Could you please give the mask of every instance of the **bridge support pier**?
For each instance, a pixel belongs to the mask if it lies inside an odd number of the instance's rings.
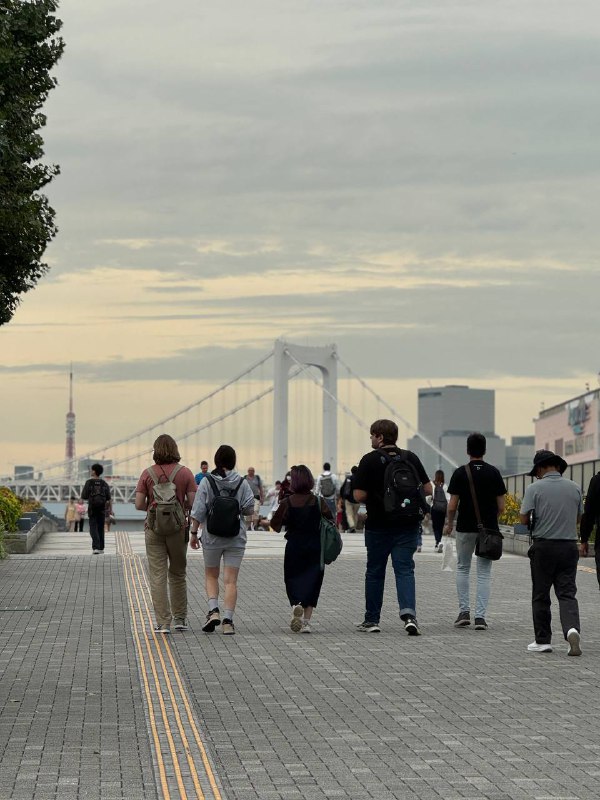
[[[332,344],[319,347],[301,346],[288,343],[282,340],[276,340],[274,350],[274,418],[273,441],[273,480],[282,480],[290,466],[288,456],[288,393],[289,371],[296,363],[318,367],[323,376],[323,462],[329,462],[335,472],[337,459],[337,368],[336,345]]]

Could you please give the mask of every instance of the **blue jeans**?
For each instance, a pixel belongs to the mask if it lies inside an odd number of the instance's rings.
[[[328,498],[322,497],[325,502],[331,513],[335,525],[336,519],[337,510],[336,503],[336,497]]]
[[[401,618],[416,617],[416,595],[413,556],[417,548],[418,526],[413,529],[402,531],[381,531],[365,530],[365,543],[367,551],[367,563],[365,579],[365,598],[366,602],[365,621],[379,624],[384,591],[385,577],[388,558],[391,556],[396,582],[397,597]]]
[[[478,536],[477,532],[460,532],[456,531],[456,540],[457,566],[456,582],[459,605],[459,612],[470,612],[469,591],[469,583],[471,564]],[[477,575],[475,613],[475,618],[485,618],[490,592],[492,561],[477,556]]]

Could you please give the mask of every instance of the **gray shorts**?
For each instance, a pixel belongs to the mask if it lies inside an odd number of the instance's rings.
[[[245,551],[245,547],[234,546],[225,543],[222,547],[213,545],[207,547],[203,545],[203,554],[205,567],[215,568],[220,566],[222,559],[224,567],[230,567],[239,568],[241,564]]]

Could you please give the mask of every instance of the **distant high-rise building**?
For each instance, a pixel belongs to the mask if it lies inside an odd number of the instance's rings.
[[[535,449],[535,435],[529,436],[515,436],[511,438],[511,444],[506,446],[506,474],[510,475],[521,474],[530,470],[532,466]]]
[[[65,473],[67,478],[71,480],[75,477],[75,456],[76,452],[75,441],[75,437],[76,417],[73,408],[73,373],[71,364],[69,376],[69,410],[66,415],[66,435],[65,456],[66,466]]]
[[[459,465],[467,462],[466,441],[469,434],[475,432],[483,433],[487,440],[486,460],[504,471],[506,442],[495,433],[495,390],[479,389],[472,389],[467,386],[449,385],[450,386],[421,388],[418,391],[418,430]],[[431,479],[437,469],[442,469],[448,479],[454,468],[449,461],[435,452],[418,436],[409,438],[408,447],[420,457]]]

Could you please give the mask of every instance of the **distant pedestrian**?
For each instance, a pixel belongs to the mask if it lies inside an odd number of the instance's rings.
[[[338,490],[337,476],[332,472],[330,463],[326,462],[323,465],[323,471],[317,479],[316,494],[324,499],[330,510],[333,521],[336,517],[336,501]]]
[[[471,624],[470,592],[469,588],[472,559],[476,549],[478,534],[478,523],[467,470],[470,471],[483,527],[498,531],[498,518],[505,508],[506,487],[498,469],[483,460],[487,445],[486,437],[480,433],[471,433],[467,439],[467,452],[470,463],[457,468],[452,475],[448,489],[450,497],[444,534],[451,535],[455,516],[458,508],[456,528],[456,547],[457,561],[456,584],[459,607],[459,614],[453,625],[458,628],[467,627]],[[490,593],[492,561],[477,555],[477,578],[474,621],[474,630],[487,630],[486,616]]]
[[[105,533],[110,532],[111,525],[114,523],[115,519],[113,512],[112,501],[109,501],[105,509],[105,529],[104,527]]]
[[[77,508],[75,498],[71,498],[68,503],[65,510],[65,522],[67,527],[67,531],[72,532],[76,531],[77,515]]]
[[[589,552],[589,547],[588,543],[595,526],[596,532],[594,549],[597,577],[600,586],[600,472],[591,478],[585,498],[584,511],[581,521],[580,528],[580,536],[581,540],[580,551],[581,556],[587,556]]]
[[[198,486],[205,477],[208,471],[209,466],[207,461],[203,460],[200,465],[200,471],[195,476],[195,482]]]
[[[357,471],[357,466],[353,466],[348,474],[347,472],[344,481],[340,489],[340,495],[343,499],[346,518],[348,526],[348,532],[355,533],[358,525],[358,512],[361,504],[355,502],[353,491],[353,477]]]
[[[304,464],[291,467],[291,494],[282,500],[271,521],[271,526],[277,533],[285,526],[286,546],[284,560],[284,577],[287,595],[292,609],[291,629],[295,632],[311,633],[310,623],[314,609],[318,602],[323,580],[324,572],[321,568],[321,551],[320,524],[322,515],[333,520],[330,510],[323,498],[317,497],[311,492],[314,487],[314,479],[309,469]]]
[[[100,477],[104,470],[101,464],[96,463],[90,467],[91,477],[86,482],[82,491],[82,498],[88,501],[88,514],[90,526],[90,534],[92,541],[92,554],[103,554],[105,545],[104,529],[105,525],[105,510],[111,499],[110,489],[107,483]]]
[[[431,522],[435,539],[435,550],[440,553],[443,551],[442,536],[447,513],[449,496],[447,492],[444,473],[442,470],[437,470],[434,476],[432,501],[430,514],[431,516]]]
[[[532,583],[532,607],[535,641],[528,645],[528,652],[546,653],[552,651],[551,604],[550,589],[554,588],[559,606],[560,620],[564,637],[568,644],[568,656],[581,656],[580,637],[581,630],[577,594],[576,578],[579,553],[577,542],[577,527],[582,511],[582,495],[578,485],[562,476],[567,467],[566,460],[548,450],[538,450],[534,456],[533,467],[529,474],[538,480],[526,487],[520,511],[520,522],[532,527],[532,543],[529,549]]]
[[[250,528],[252,531],[257,524],[260,517],[260,508],[264,499],[264,489],[261,477],[255,471],[255,467],[249,467],[245,477],[253,493],[254,499],[254,511],[252,517]]]
[[[80,498],[76,504],[76,518],[75,531],[84,532],[84,526],[86,510],[85,505]]]
[[[234,615],[237,599],[237,580],[247,541],[245,517],[253,516],[255,498],[248,481],[236,471],[236,452],[230,445],[220,445],[214,456],[215,468],[200,484],[191,512],[190,547],[196,550],[202,545],[204,559],[206,592],[208,600],[208,613],[202,630],[207,633],[213,632],[217,626],[222,625],[222,633],[228,635],[235,634]],[[221,562],[223,566],[224,589],[223,606],[223,619],[220,614],[219,601],[219,579]],[[198,537],[198,529],[202,526],[201,541]]]
[[[400,617],[409,636],[421,635],[416,616],[416,591],[414,569],[414,555],[418,545],[419,527],[426,509],[425,496],[432,493],[431,483],[418,456],[397,446],[398,427],[392,420],[380,419],[371,424],[370,433],[372,451],[363,456],[353,478],[354,498],[357,503],[366,502],[365,542],[367,551],[367,563],[365,579],[365,595],[366,607],[364,621],[356,627],[362,632],[379,632],[387,563],[390,556],[394,570]],[[400,492],[395,486],[405,487]]]
[[[187,572],[186,514],[193,504],[196,489],[196,485],[192,471],[179,463],[181,457],[175,440],[169,434],[161,434],[155,441],[153,447],[153,465],[143,470],[136,487],[135,508],[147,512],[145,524],[145,545],[148,562],[150,587],[156,622],[154,630],[158,633],[170,634],[172,620],[176,631],[188,630],[187,609]]]

